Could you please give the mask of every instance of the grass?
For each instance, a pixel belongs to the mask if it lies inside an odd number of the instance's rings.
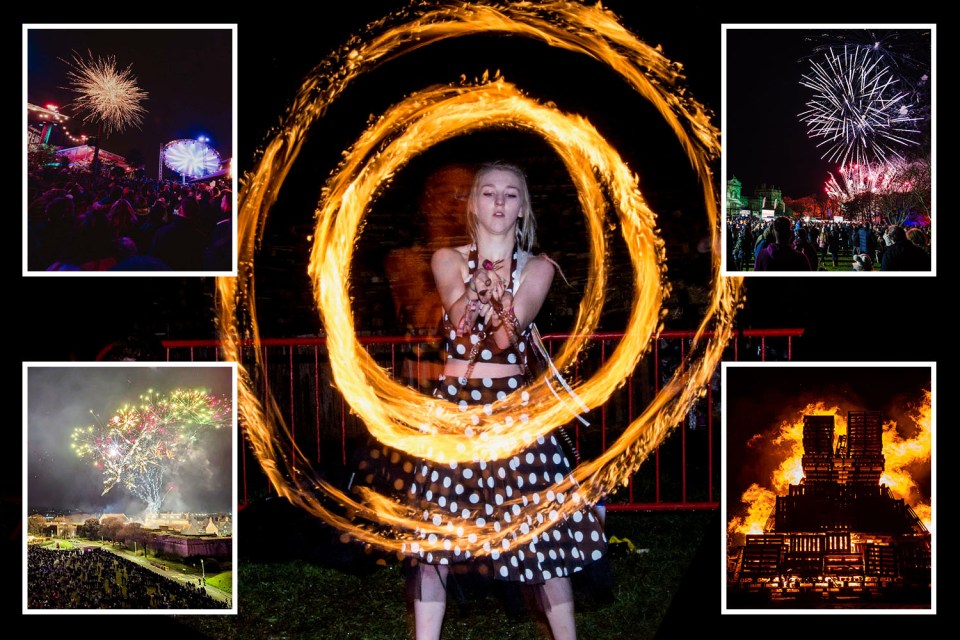
[[[851,250],[841,250],[838,254],[837,267],[834,266],[832,258],[828,253],[825,258],[818,254],[819,261],[817,271],[820,272],[853,272],[853,259]],[[745,267],[745,271],[753,271],[753,260],[751,258]],[[879,270],[880,266],[879,263],[874,263],[874,270]]]
[[[187,564],[172,556],[159,557],[151,554],[146,560],[155,563],[165,565],[172,570],[187,574],[192,574],[198,577],[202,575],[201,569],[197,566]],[[228,594],[232,593],[232,571],[228,570],[217,574],[207,574],[206,583]],[[109,542],[105,547],[115,554],[133,561],[142,561],[144,557],[142,546],[136,551],[123,547],[116,547]],[[73,544],[66,540],[59,540],[61,550],[67,550],[84,546],[84,538],[78,538],[78,544]],[[55,541],[43,545],[48,548],[54,548]],[[91,540],[90,542],[101,545],[101,540]]]
[[[68,540],[62,539],[56,539],[42,544],[41,546],[45,549],[67,551],[72,550],[77,548],[77,546]]]
[[[232,571],[228,571],[212,576],[207,576],[206,583],[211,586],[217,588],[226,593],[232,593]]]
[[[284,553],[283,526],[277,525],[275,543],[279,560],[273,561],[260,557],[245,560],[241,544],[239,566],[238,616],[173,616],[195,637],[270,640],[305,640],[338,639],[393,640],[411,638],[411,618],[405,605],[402,571],[398,564],[351,572],[316,560],[316,556],[304,550],[303,558],[290,558]],[[625,544],[611,544],[611,561],[614,574],[613,602],[598,602],[585,593],[578,593],[577,625],[581,637],[597,640],[655,638],[704,539],[712,545],[711,534],[715,513],[693,512],[675,513],[661,512],[632,514],[609,512],[606,529],[609,536],[630,540],[641,553],[629,553]],[[511,618],[496,597],[483,597],[460,605],[450,602],[441,640],[549,640],[547,625],[530,612]]]

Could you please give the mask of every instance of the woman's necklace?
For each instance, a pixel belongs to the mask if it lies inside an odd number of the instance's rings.
[[[500,275],[499,271],[503,265],[505,259],[499,259],[495,261],[492,261],[488,259],[480,259],[479,254],[479,250],[477,250],[478,261],[485,271],[490,272],[491,275],[496,275],[499,279],[502,285],[506,286],[508,279]]]

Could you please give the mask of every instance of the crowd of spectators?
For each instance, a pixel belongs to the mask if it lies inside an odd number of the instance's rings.
[[[54,550],[31,545],[28,549],[27,565],[28,573],[28,609],[226,609],[228,605],[208,595],[201,584],[184,584],[161,575],[145,567],[98,547],[91,547],[68,550]]]
[[[44,167],[28,174],[27,249],[27,267],[29,271],[170,271],[229,272],[233,265],[232,219],[233,199],[229,184],[221,179],[185,184],[170,181],[96,178],[88,171],[57,167]]]
[[[822,271],[839,270],[841,257],[849,260],[853,271],[930,271],[932,267],[930,231],[929,227],[849,222],[803,221],[778,216],[774,221],[752,218],[727,221],[727,266],[732,271],[755,271],[770,270],[769,259],[775,253],[789,259],[790,268],[781,270]],[[793,252],[800,253],[806,258],[806,267],[793,257]],[[777,226],[782,237],[777,240]],[[794,252],[783,250],[788,245]]]

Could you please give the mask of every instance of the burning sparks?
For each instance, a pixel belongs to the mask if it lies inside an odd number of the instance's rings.
[[[591,242],[591,272],[572,338],[555,357],[560,370],[572,363],[598,322],[603,300],[609,193],[632,260],[637,291],[623,340],[598,374],[574,389],[587,408],[601,405],[632,371],[659,329],[660,306],[669,289],[654,215],[638,190],[636,178],[589,122],[532,100],[500,77],[425,90],[408,97],[371,124],[347,153],[317,207],[315,241],[308,270],[327,333],[327,344],[337,386],[377,439],[415,455],[443,462],[503,458],[571,418],[571,409],[553,397],[546,381],[496,403],[488,416],[480,406],[466,409],[423,395],[392,380],[357,343],[350,306],[349,271],[354,245],[367,207],[392,176],[413,157],[448,138],[485,127],[516,127],[542,136],[563,161],[580,195]],[[704,109],[681,89],[679,67],[625,30],[603,7],[555,2],[504,5],[444,5],[393,27],[382,27],[366,41],[352,40],[307,77],[279,135],[268,144],[254,172],[245,177],[239,201],[239,278],[218,278],[221,335],[227,360],[239,361],[241,336],[260,341],[253,301],[253,258],[268,212],[310,128],[351,80],[388,59],[444,39],[483,32],[522,35],[601,60],[622,76],[636,91],[655,105],[676,134],[701,180],[709,226],[717,228],[716,200],[709,165],[719,152],[718,134]],[[719,277],[719,253],[714,251],[713,264],[716,275],[711,308],[702,323],[695,357],[668,382],[647,409],[602,456],[575,469],[573,483],[560,477],[551,490],[568,494],[563,513],[539,513],[535,504],[517,503],[541,525],[530,527],[517,517],[516,543],[532,540],[554,521],[618,487],[681,420],[709,380],[731,334],[733,313],[740,299],[742,280]],[[276,434],[288,432],[273,400],[258,398],[256,379],[265,373],[259,360],[249,369],[240,366],[240,408],[256,455],[278,493],[359,540],[387,550],[404,551],[413,543],[429,551],[431,522],[368,490],[359,502],[304,472],[310,461],[288,459]],[[315,495],[316,488],[362,518],[390,525],[389,536],[360,528],[324,507]],[[464,521],[462,538],[473,555],[489,553],[491,538],[507,535]],[[506,415],[522,415],[519,423],[507,424]]]
[[[117,68],[115,56],[95,57],[88,52],[89,60],[84,61],[76,53],[72,63],[65,61],[71,68],[67,75],[70,82],[70,87],[77,95],[73,104],[82,119],[90,123],[102,123],[104,135],[108,135],[115,131],[119,133],[131,126],[139,127],[142,121],[142,115],[146,112],[141,103],[147,98],[148,94],[139,87],[129,65],[124,71]]]
[[[827,195],[838,200],[842,203],[847,203],[868,194],[885,195],[895,193],[906,193],[916,188],[918,183],[924,178],[926,163],[917,161],[911,162],[898,159],[886,163],[865,165],[852,163],[841,166],[839,170],[839,180],[832,173],[824,186]]]
[[[811,72],[801,78],[801,85],[813,90],[814,97],[807,105],[809,109],[799,114],[800,121],[809,126],[808,133],[809,137],[822,139],[818,146],[828,145],[823,158],[843,164],[850,162],[861,164],[886,161],[889,156],[901,158],[900,148],[917,144],[917,118],[913,117],[907,93],[897,89],[898,82],[889,68],[863,48],[844,46],[841,54],[838,49],[827,49],[823,62],[811,62]]]
[[[80,458],[92,458],[104,477],[104,495],[119,484],[146,502],[148,515],[158,513],[164,499],[174,485],[165,491],[164,475],[174,470],[187,452],[197,444],[203,430],[230,427],[232,423],[232,405],[228,398],[216,396],[200,390],[186,390],[178,389],[166,396],[151,391],[140,397],[139,405],[123,407],[104,423],[76,428],[71,437],[71,447]]]

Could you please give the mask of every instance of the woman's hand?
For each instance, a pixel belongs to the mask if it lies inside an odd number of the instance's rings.
[[[469,284],[469,288],[476,293],[481,304],[488,305],[494,294],[495,289],[495,281],[490,275],[488,271],[482,267],[475,270],[471,275]],[[496,283],[499,284],[499,279]]]

